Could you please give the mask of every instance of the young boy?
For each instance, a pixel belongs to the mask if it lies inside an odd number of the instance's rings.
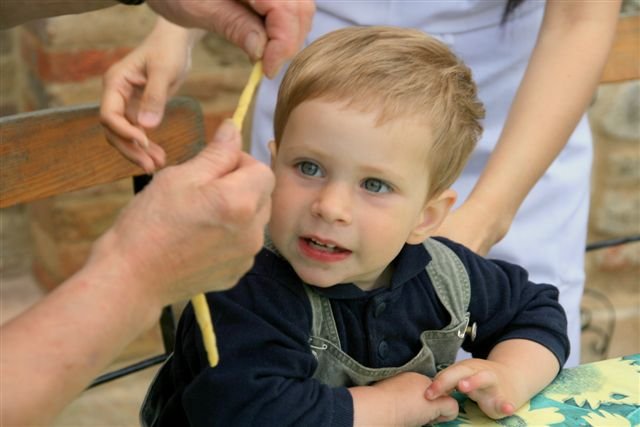
[[[343,29],[329,34],[310,45],[294,59],[281,85],[275,117],[275,140],[271,145],[276,181],[266,247],[256,258],[253,268],[232,291],[207,294],[219,343],[220,364],[210,369],[191,307],[181,318],[174,357],[161,371],[143,408],[143,418],[164,426],[282,426],[421,425],[437,418],[452,419],[457,413],[456,401],[448,395],[454,388],[472,397],[486,414],[496,419],[512,413],[553,379],[569,352],[565,317],[555,287],[530,283],[524,270],[504,262],[487,260],[450,240],[432,238],[457,196],[448,188],[459,174],[478,137],[483,113],[470,72],[443,44],[415,30],[380,27]],[[460,346],[473,354],[474,358],[454,363]]]

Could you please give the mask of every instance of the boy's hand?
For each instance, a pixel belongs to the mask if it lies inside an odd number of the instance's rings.
[[[452,420],[456,418],[458,413],[458,403],[454,398],[445,395],[431,400],[424,400],[424,391],[431,383],[431,379],[424,375],[413,372],[405,372],[369,386],[352,387],[349,389],[353,397],[354,407],[354,426],[390,425],[397,426],[419,426],[435,421],[439,422]]]
[[[502,418],[513,414],[518,407],[525,403],[513,399],[518,395],[513,382],[515,375],[507,366],[489,360],[477,359],[469,359],[458,362],[440,372],[439,372],[425,392],[425,396],[429,401],[451,393],[455,389],[463,393],[476,402],[482,411],[488,416],[494,419]]]

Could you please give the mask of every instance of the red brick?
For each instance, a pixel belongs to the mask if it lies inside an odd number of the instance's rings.
[[[597,251],[596,256],[596,263],[599,269],[602,271],[618,272],[640,270],[640,243],[630,243],[628,244],[620,245],[611,247]]]
[[[78,82],[93,77],[103,75],[109,67],[130,52],[131,48],[127,47],[120,47],[108,49],[90,49],[68,52],[50,52],[43,48],[33,36],[28,33],[23,33],[21,50],[22,57],[28,67],[32,69],[43,82]]]

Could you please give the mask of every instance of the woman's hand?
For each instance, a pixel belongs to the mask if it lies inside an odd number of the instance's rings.
[[[105,75],[101,111],[101,120],[106,132],[107,140],[129,160],[142,168],[145,172],[150,173],[164,166],[166,159],[164,151],[159,145],[148,139],[145,130],[158,126],[161,121],[167,99],[176,92],[184,80],[190,66],[192,45],[205,33],[200,30],[188,30],[171,23],[159,17],[153,30],[141,44],[120,61],[112,66]]]

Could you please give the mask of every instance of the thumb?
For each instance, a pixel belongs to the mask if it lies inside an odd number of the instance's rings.
[[[267,41],[267,35],[264,26],[263,18],[241,3],[233,2],[227,2],[218,12],[212,16],[214,31],[222,35],[228,40],[245,51],[254,62],[262,58]]]
[[[148,71],[148,79],[141,100],[137,120],[140,125],[147,129],[157,127],[160,123],[162,119],[167,99],[168,90],[171,83],[171,79],[168,73],[157,69]]]
[[[234,124],[231,119],[225,119],[216,131],[212,141],[196,156],[182,165],[183,167],[188,168],[193,172],[197,173],[206,174],[205,180],[215,179],[225,175],[237,169],[241,160],[241,136],[239,131]]]

